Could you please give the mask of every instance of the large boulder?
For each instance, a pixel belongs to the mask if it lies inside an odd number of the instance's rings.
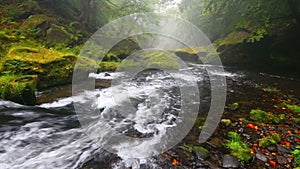
[[[75,64],[77,60],[77,56],[73,54],[69,53],[65,53],[53,50],[42,48],[24,47],[20,46],[16,46],[11,48],[6,56],[2,60],[1,72],[4,72],[10,74],[29,74],[38,75],[38,89],[46,88],[66,84],[70,84],[72,80],[73,69]],[[89,69],[97,64],[88,58],[84,58],[84,60],[81,64],[80,68],[84,69],[85,68]],[[83,59],[81,57],[78,59]]]

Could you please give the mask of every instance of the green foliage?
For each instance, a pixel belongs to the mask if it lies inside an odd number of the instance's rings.
[[[189,151],[193,151],[197,153],[195,154],[199,153],[200,158],[205,159],[209,157],[210,153],[207,149],[201,146],[193,146],[185,144],[184,143],[184,147],[188,149]]]
[[[300,113],[300,106],[298,105],[293,105],[286,103],[284,103],[285,106],[291,110],[297,113]]]
[[[239,133],[233,132],[228,132],[227,136],[231,139],[227,141],[226,146],[227,147],[231,150],[231,155],[236,156],[239,160],[244,161],[248,161],[252,158],[252,154],[250,153],[250,149],[247,143],[243,142],[238,134]]]
[[[294,156],[294,160],[296,164],[300,166],[300,146],[295,147],[298,148],[296,150],[292,151],[292,155]]]
[[[262,110],[258,109],[252,109],[250,113],[250,117],[251,119],[256,121],[258,122],[262,122],[277,123],[277,124],[282,122],[283,119],[285,119],[285,115],[284,114],[276,115],[269,112],[266,112]]]
[[[276,26],[282,26],[282,23],[292,16],[296,17],[295,16],[288,1],[266,0],[253,0],[249,1],[241,0],[228,0],[224,1],[216,0],[205,0],[201,1],[195,0],[182,0],[180,7],[184,17],[196,25],[208,35],[210,39],[214,39],[212,40],[223,38],[232,32],[237,31],[247,33],[249,37],[241,36],[235,40],[237,43],[238,39],[241,41],[246,40],[246,42],[252,43],[258,41],[262,39],[267,35],[277,30]]]
[[[209,154],[209,151],[205,148],[201,146],[193,146],[185,144],[184,143],[184,147],[190,150],[190,151],[195,150],[197,150],[205,152]]]
[[[255,33],[254,33],[249,37],[248,37],[246,41],[252,43],[259,41],[264,38],[264,37],[266,33],[266,29],[261,28],[261,29],[256,30]]]
[[[298,124],[300,124],[300,116],[299,118],[295,117],[292,117],[292,121],[293,121]]]
[[[273,145],[281,141],[281,140],[280,136],[276,133],[272,133],[271,135],[263,138],[259,139],[259,146],[265,148],[271,145]]]
[[[267,86],[268,87],[263,87],[257,84],[256,83],[255,88],[265,91],[263,92],[276,93],[277,93],[281,91],[282,90],[275,88],[277,87],[273,87]]]
[[[115,71],[118,67],[120,64],[120,62],[101,62],[99,65],[99,70],[97,70],[101,72],[106,71]]]

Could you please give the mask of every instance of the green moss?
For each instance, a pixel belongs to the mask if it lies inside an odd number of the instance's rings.
[[[262,88],[263,91],[271,93],[277,93],[281,91],[281,90],[278,89],[274,87],[264,87],[266,88]]]
[[[128,56],[140,50],[141,49],[139,45],[134,39],[128,38],[127,39],[123,39],[123,40],[116,44],[107,52],[107,56],[112,55],[116,56],[117,57],[121,55],[126,55]],[[105,38],[104,36],[103,38]]]
[[[101,62],[99,65],[99,70],[100,72],[107,71],[115,71],[118,67],[120,64],[120,62]]]
[[[185,144],[184,143],[184,148],[185,146],[188,150],[193,151],[197,151],[202,153],[198,153],[201,154],[202,157],[201,158],[205,159],[209,157],[210,153],[207,149],[201,146],[193,146]]]
[[[272,133],[271,135],[264,138],[259,139],[259,146],[265,148],[271,145],[275,145],[277,143],[281,141],[281,140],[280,136],[276,133]]]
[[[41,14],[36,14],[38,15],[32,15],[25,20],[23,26],[31,29],[35,29],[45,23],[51,20],[51,18],[50,18],[45,15]]]
[[[220,123],[221,121],[221,124],[225,124],[223,125],[228,126],[231,124],[231,120],[229,119],[221,119]]]
[[[295,117],[292,117],[292,121],[293,121],[298,124],[300,124],[300,116],[299,118]]]
[[[51,44],[61,43],[62,44],[70,44],[74,41],[77,41],[78,39],[77,37],[67,31],[65,27],[56,25],[55,24],[51,24],[51,27],[47,30],[46,35],[46,37],[47,41]]]
[[[47,49],[39,47],[32,47],[16,46],[11,48],[5,58],[2,59],[2,64],[1,69],[3,73],[10,74],[20,74],[24,75],[29,74],[33,74],[38,75],[38,88],[44,88],[71,83],[73,70],[75,64],[77,60],[77,56],[71,53],[57,52],[59,51]],[[96,63],[91,60],[91,59],[80,57],[80,69],[89,69],[93,66],[96,67]]]
[[[22,76],[10,75],[12,76],[0,76],[0,97],[3,99],[10,100],[21,104],[32,105],[36,104],[36,99],[35,94],[37,82],[37,76],[32,75]]]
[[[120,67],[121,70],[136,69],[140,69],[140,68],[144,69],[148,68],[167,69],[178,69],[179,67],[179,65],[175,57],[168,53],[161,51],[148,51],[132,56],[131,57],[126,59],[121,62]]]
[[[198,54],[201,53],[206,53],[208,57],[209,56],[217,56],[219,53],[216,51],[214,46],[213,45],[209,45],[209,46],[191,47],[178,49],[171,52],[178,53],[186,53],[192,55]]]
[[[300,165],[300,146],[295,147],[298,148],[296,150],[292,151],[292,155],[294,156],[294,161],[299,167]]]
[[[253,121],[254,120],[258,122],[264,122],[277,123],[281,123],[282,121],[285,117],[286,116],[280,115],[278,116],[273,114],[269,112],[266,112],[262,110],[258,109],[253,109],[253,111],[252,109],[250,113],[250,117]]]
[[[239,103],[236,102],[231,105],[237,108],[239,107]]]
[[[243,42],[249,37],[250,37],[250,34],[246,32],[240,32],[234,31],[236,32],[233,32],[229,34],[224,38],[220,39],[216,41],[217,46],[223,46],[230,45],[239,44]]]
[[[281,91],[282,90],[275,88],[277,87],[272,87],[270,86],[264,87],[260,85],[256,84],[255,87],[256,88],[261,90],[265,92],[273,93],[277,93]]]
[[[300,106],[298,105],[293,105],[286,103],[284,105],[291,110],[297,113],[300,113]]]
[[[250,149],[247,143],[242,141],[238,133],[234,132],[228,132],[228,134],[227,134],[230,139],[231,140],[227,140],[226,147],[230,149],[231,155],[232,155],[238,158],[239,160],[244,161],[249,161],[252,157],[253,156],[250,152]]]

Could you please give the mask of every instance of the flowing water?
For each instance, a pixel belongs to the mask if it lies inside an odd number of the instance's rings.
[[[149,144],[138,144],[130,149],[120,142],[114,149],[117,155],[107,152],[104,148],[105,140],[94,138],[86,134],[86,130],[82,128],[78,120],[78,117],[74,109],[74,103],[85,103],[93,99],[91,107],[99,110],[99,114],[104,120],[96,121],[89,127],[99,129],[101,138],[111,133],[101,123],[109,124],[110,127],[122,134],[135,138],[147,139],[155,145],[159,144],[163,146],[165,142],[164,135],[168,129],[176,126],[177,122],[181,120],[178,115],[181,110],[180,94],[179,87],[191,85],[191,82],[196,80],[198,87],[202,104],[209,104],[210,96],[209,78],[205,72],[205,66],[197,65],[190,65],[189,70],[193,72],[193,77],[184,73],[170,74],[158,71],[150,71],[141,73],[130,81],[125,82],[125,84],[82,92],[81,94],[72,97],[58,98],[56,101],[35,106],[26,106],[20,105],[7,101],[0,101],[0,169],[62,169],[81,168],[89,161],[97,157],[98,161],[102,161],[102,166],[97,165],[100,168],[128,168],[126,167],[139,168],[142,166],[147,166],[147,168],[160,168],[159,163],[156,159],[151,157],[139,158],[133,158],[142,154],[148,154],[154,148]],[[112,79],[126,76],[126,73],[102,73],[100,74],[90,74],[90,78],[103,79]],[[229,72],[213,72],[219,76],[224,76],[233,81],[237,81],[243,77],[243,75]],[[116,101],[112,96],[116,93],[126,93],[130,100],[133,109],[127,110],[126,104],[123,99],[127,99],[119,96]],[[181,79],[179,83],[175,83],[175,79]],[[230,84],[227,89],[230,91]],[[163,108],[164,112],[160,112]]]

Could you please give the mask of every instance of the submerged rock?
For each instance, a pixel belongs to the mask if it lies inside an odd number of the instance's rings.
[[[223,167],[226,168],[237,168],[239,165],[238,159],[236,157],[229,155],[225,155],[223,158]]]

